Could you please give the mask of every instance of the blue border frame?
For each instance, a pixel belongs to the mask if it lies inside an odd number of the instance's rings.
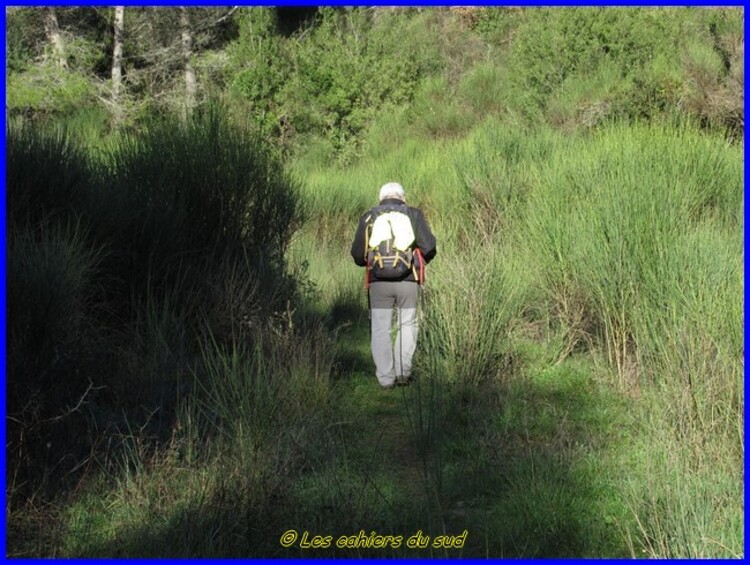
[[[7,238],[6,195],[6,182],[3,183],[3,197],[0,203],[0,225],[3,235],[3,244],[0,253],[2,260],[2,279],[0,283],[2,287],[2,294],[0,298],[2,322],[0,326],[0,335],[2,339],[2,353],[0,353],[0,367],[2,371],[2,379],[3,387],[0,401],[3,416],[0,422],[0,427],[4,441],[6,437],[6,416],[7,412],[6,405],[6,365],[7,337],[6,325],[7,271]],[[1,555],[4,560],[7,554],[6,525],[6,517],[2,522],[2,539],[0,539]],[[2,463],[2,474],[4,487],[7,488],[6,451],[4,447],[0,459]],[[3,48],[5,53],[6,23],[5,9],[2,12],[2,26]],[[6,164],[5,151],[3,151],[2,162],[2,168],[3,178],[6,179]],[[4,55],[3,59],[4,77],[7,72],[7,64],[6,59]],[[7,509],[7,490],[4,490],[4,502]],[[4,116],[4,129],[7,129],[7,112]],[[4,79],[2,89],[4,100],[6,87]]]
[[[550,2],[521,0],[517,2],[510,2],[505,5],[534,7],[538,6],[561,7],[598,6],[667,7],[673,6],[718,7],[746,7],[746,2],[679,2],[672,0],[657,2],[633,2],[610,0],[598,2]],[[452,6],[500,6],[504,5],[491,2],[411,2],[403,0],[376,0],[365,3],[339,2],[315,2],[308,0],[299,0],[295,2],[257,2],[239,5],[248,6],[289,6],[300,7],[323,6],[417,6],[431,7]],[[4,237],[4,244],[1,251],[3,276],[2,281],[2,322],[0,332],[3,346],[0,357],[4,386],[7,368],[6,358],[7,338],[6,324],[7,300],[7,214],[4,183],[3,196],[0,206],[0,220]],[[165,6],[174,5],[225,6],[234,4],[226,2],[189,2],[121,2],[125,6]],[[27,7],[40,6],[107,5],[88,1],[78,3],[54,1],[47,2],[5,2],[4,7],[12,6]],[[2,519],[2,537],[0,544],[2,551],[0,559],[7,560],[6,519]],[[4,448],[1,457],[3,482],[7,485],[6,454]],[[3,385],[1,401],[4,416],[6,413],[6,389]],[[2,35],[4,41],[6,34],[6,18],[4,9],[2,15]],[[47,561],[46,559],[13,559],[13,562],[24,562]],[[5,153],[2,155],[2,170],[4,178],[6,173]],[[6,420],[3,416],[0,426],[5,438]],[[237,559],[220,559],[211,561],[233,563]],[[746,257],[745,257],[744,270],[746,280],[749,271]],[[341,560],[327,559],[313,559],[317,562],[332,562]],[[258,558],[251,561],[278,561],[278,559]],[[745,553],[747,553],[747,525],[745,521]],[[743,483],[747,476],[747,459],[743,471]],[[746,300],[743,304],[745,326],[748,319],[747,311],[744,307]],[[629,562],[624,559],[607,559],[613,562]],[[382,561],[379,559],[361,559],[362,562]],[[745,404],[745,430],[747,429],[747,408]],[[747,10],[744,16],[746,30],[748,21]],[[743,236],[747,242],[747,229],[745,225]],[[185,561],[185,559],[169,559],[166,561]],[[727,559],[717,559],[711,561],[736,561]],[[314,558],[299,558],[305,562]],[[3,65],[6,71],[6,60],[4,56]],[[745,100],[745,113],[747,113],[747,100]],[[3,121],[7,128],[7,115]],[[5,80],[2,90],[5,94]],[[83,561],[83,559],[73,559],[72,561]],[[571,561],[583,561],[583,559],[574,559]],[[747,344],[747,336],[745,336],[745,348]],[[745,491],[745,502],[748,497]],[[745,289],[744,301],[747,293]]]

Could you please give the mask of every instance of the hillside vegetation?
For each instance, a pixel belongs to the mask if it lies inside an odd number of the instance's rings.
[[[69,59],[61,66],[46,41],[40,8],[8,11],[6,177],[7,227],[6,552],[9,557],[744,557],[743,12],[739,9],[667,8],[465,8],[175,9],[125,8],[125,81],[118,108],[110,104],[108,9],[69,8],[56,11]],[[381,184],[401,181],[410,203],[423,209],[439,242],[422,294],[415,384],[386,393],[378,388],[370,355],[364,275],[348,254],[359,214],[375,204]],[[171,36],[186,12],[195,36],[191,60],[200,88],[188,105],[180,57],[171,57]]]

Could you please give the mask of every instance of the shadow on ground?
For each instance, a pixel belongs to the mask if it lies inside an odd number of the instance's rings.
[[[505,384],[490,391],[455,391],[448,402],[446,420],[455,424],[443,446],[443,496],[446,522],[452,530],[467,528],[470,532],[467,554],[474,556],[542,558],[563,557],[630,557],[621,528],[630,518],[618,494],[617,482],[622,476],[613,471],[612,453],[619,441],[615,424],[622,421],[621,402],[596,385],[588,368],[570,364],[545,369],[534,374],[513,375]]]
[[[523,557],[629,557],[620,531],[628,516],[617,496],[616,479],[608,462],[612,445],[617,443],[618,401],[595,384],[589,367],[572,363],[499,377],[475,387],[447,383],[433,375],[421,375],[419,385],[387,392],[380,390],[373,375],[366,316],[360,314],[341,330],[330,420],[319,438],[319,445],[292,484],[282,484],[259,501],[237,476],[224,490],[136,526],[113,533],[108,542],[86,545],[81,555],[117,557]],[[460,535],[467,532],[461,548],[433,548],[437,535]],[[358,547],[335,547],[342,536],[359,536]],[[421,531],[424,548],[407,548],[407,540]],[[283,547],[282,538],[291,529],[296,535],[290,547]],[[435,406],[435,387],[440,387],[439,406]],[[415,420],[418,411],[435,416]]]

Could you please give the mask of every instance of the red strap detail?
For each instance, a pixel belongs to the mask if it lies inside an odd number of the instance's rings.
[[[420,286],[424,286],[425,276],[425,262],[420,249],[416,247],[414,253],[419,259],[420,268],[419,269],[419,278],[418,282]]]

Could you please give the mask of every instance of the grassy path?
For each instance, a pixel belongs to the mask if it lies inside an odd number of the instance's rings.
[[[401,387],[387,391],[381,390],[374,375],[369,346],[369,336],[366,318],[347,326],[340,336],[340,352],[338,358],[338,374],[334,387],[336,402],[333,421],[329,427],[329,451],[297,491],[297,503],[301,510],[298,525],[300,529],[321,531],[335,536],[358,534],[361,530],[368,534],[403,536],[402,548],[396,549],[361,549],[329,550],[319,555],[334,555],[342,557],[424,555],[424,551],[410,553],[405,546],[405,539],[420,530],[424,531],[435,526],[434,496],[429,496],[425,473],[425,461],[416,448],[409,408],[415,394],[414,387]],[[299,555],[313,556],[306,552]]]
[[[340,331],[336,370],[332,384],[332,410],[320,414],[321,420],[305,424],[315,436],[297,430],[305,456],[295,460],[299,468],[283,469],[284,460],[251,459],[248,465],[225,468],[220,458],[210,469],[160,461],[122,483],[124,489],[109,491],[106,484],[77,498],[63,545],[65,555],[108,556],[218,556],[265,555],[277,557],[630,557],[624,532],[635,531],[621,493],[627,452],[627,402],[598,384],[595,370],[586,359],[555,364],[540,345],[517,350],[518,362],[513,372],[471,387],[421,374],[417,384],[383,392],[373,374],[366,320],[360,319]],[[366,541],[381,536],[400,537],[399,545],[345,547],[309,548],[297,543],[288,548],[279,546],[280,536],[290,530],[310,536],[358,537]],[[467,531],[462,548],[439,548],[432,545],[440,535],[459,536]],[[407,548],[407,540],[420,532],[426,546]],[[254,476],[264,470],[270,474],[268,482]],[[240,445],[240,455],[247,455],[248,444]],[[431,394],[440,389],[439,404]],[[261,490],[270,483],[275,491]]]
[[[439,440],[423,453],[414,419],[419,407],[425,408],[426,384],[382,392],[373,374],[366,320],[349,325],[340,337],[339,374],[335,387],[339,398],[331,434],[331,450],[299,494],[299,504],[308,508],[300,517],[300,524],[338,535],[360,532],[409,536],[420,530],[428,536],[469,532],[464,549],[336,550],[334,556],[384,556],[388,555],[506,557],[595,557],[630,556],[622,534],[630,517],[617,490],[624,438],[618,430],[626,415],[623,401],[595,383],[593,367],[573,360],[558,366],[542,361],[527,363],[514,378],[476,390],[444,385]],[[527,351],[528,359],[544,359],[543,350]]]

